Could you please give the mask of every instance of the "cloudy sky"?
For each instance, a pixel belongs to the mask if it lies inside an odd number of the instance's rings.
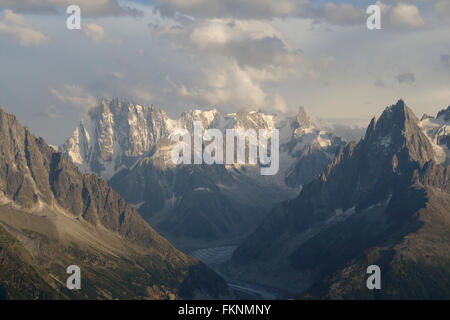
[[[154,104],[166,110],[175,118],[185,109],[214,107],[224,112],[233,112],[244,108],[292,115],[301,104],[312,117],[338,122],[364,124],[402,96],[420,117],[422,113],[434,114],[450,103],[450,0],[340,0],[155,0],[151,1],[91,0],[0,0],[0,105],[50,143],[60,144],[70,135],[83,113],[96,104],[98,97],[119,97],[141,104]],[[367,6],[377,3],[382,10],[382,30],[369,30],[366,26]],[[66,26],[66,8],[73,3],[81,7],[81,30],[68,30]]]

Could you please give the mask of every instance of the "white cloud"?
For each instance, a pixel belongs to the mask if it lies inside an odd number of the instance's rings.
[[[265,105],[267,95],[239,65],[234,61],[223,61],[220,67],[213,67],[205,68],[202,73],[204,81],[192,86],[188,88],[183,84],[178,87],[177,92],[181,97],[188,98],[197,103],[209,105],[224,106],[235,109],[240,109],[244,107],[260,107]]]
[[[237,60],[240,65],[246,65],[257,67],[272,65],[293,65],[299,61],[301,54],[299,50],[293,50],[284,39],[282,33],[275,28],[271,23],[261,20],[246,20],[228,19],[208,19],[180,26],[151,26],[156,33],[161,37],[169,40],[178,48],[182,47],[211,54],[231,57]]]
[[[87,110],[97,105],[97,99],[86,91],[83,87],[75,84],[66,84],[60,89],[50,88],[50,91],[55,98],[61,102],[70,106],[83,110]]]
[[[422,18],[418,9],[415,5],[407,4],[399,4],[391,9],[389,18],[392,25],[400,28],[405,27],[410,27],[414,28],[421,27],[425,24]]]
[[[283,37],[282,33],[269,22],[261,20],[243,20],[227,18],[217,18],[190,22],[183,25],[151,26],[160,39],[168,40],[172,44],[172,48],[187,56],[191,56],[200,66],[197,74],[188,79],[176,81],[167,81],[172,87],[171,91],[182,101],[204,106],[213,106],[237,110],[244,108],[252,108],[283,112],[287,111],[287,102],[273,89],[267,88],[267,84],[275,84],[290,77],[299,75],[298,65],[302,63],[302,52],[292,49]]]
[[[192,30],[189,37],[191,41],[201,49],[217,45],[222,46],[232,43],[257,40],[261,40],[267,38],[276,38],[281,39],[283,38],[282,34],[266,21],[258,20],[247,20],[225,19],[208,19],[201,23]]]
[[[98,43],[102,42],[116,44],[120,44],[120,40],[111,38],[106,33],[103,27],[97,24],[91,23],[87,23],[89,24],[84,24],[82,27],[82,32],[88,37]]]
[[[125,76],[125,75],[119,72],[111,72],[111,76],[112,74],[115,78],[119,79],[123,79]]]
[[[154,98],[153,97],[149,91],[143,88],[137,87],[139,88],[134,88],[130,90],[133,98],[134,99],[140,103],[144,103],[148,104],[153,102]]]
[[[273,109],[282,113],[286,113],[288,111],[288,107],[286,102],[285,100],[280,94],[276,93],[273,100],[273,103],[271,104],[269,109]]]
[[[0,21],[0,35],[2,34],[18,41],[22,45],[26,46],[31,45],[39,45],[44,42],[47,38],[42,32],[35,30],[35,28],[28,23],[24,16],[17,14],[10,10],[4,10],[2,18]]]
[[[235,60],[229,59],[224,59],[217,65],[212,65],[202,70],[200,75],[194,83],[188,83],[177,84],[173,81],[168,79],[169,84],[174,88],[168,94],[175,93],[185,104],[188,103],[203,106],[213,106],[221,108],[228,111],[232,110],[251,109],[259,109],[270,111],[286,112],[288,108],[287,103],[280,94],[276,93],[272,94],[263,90],[262,83],[267,79],[263,76],[259,75],[255,69],[242,68]]]

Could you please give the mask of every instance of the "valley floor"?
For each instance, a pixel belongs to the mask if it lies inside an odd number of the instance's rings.
[[[289,294],[286,293],[274,288],[244,282],[234,279],[233,275],[224,272],[224,268],[220,268],[228,262],[231,258],[238,245],[230,245],[226,246],[220,246],[205,248],[187,252],[187,254],[201,261],[210,267],[225,279],[231,291],[232,291],[236,300],[272,300],[285,299],[289,298]]]

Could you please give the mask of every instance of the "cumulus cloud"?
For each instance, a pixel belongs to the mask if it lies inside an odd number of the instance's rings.
[[[68,6],[75,4],[79,5],[82,11],[82,15],[89,17],[114,16],[128,15],[137,16],[143,14],[139,10],[126,6],[120,5],[117,0],[77,0],[74,4],[74,0],[19,0],[21,1],[13,0],[0,0],[0,7],[15,10],[13,11],[32,13],[53,13],[64,12]]]
[[[257,19],[264,18],[271,19],[277,17],[284,17],[294,15],[299,8],[307,4],[309,0],[279,0],[275,1],[271,0],[217,0],[154,0],[157,5],[156,9],[164,16],[173,16],[179,13],[193,17],[202,18],[232,18]]]
[[[249,65],[255,67],[274,64],[279,65],[291,65],[297,63],[301,55],[301,51],[291,49],[280,32],[267,21],[257,20],[246,20],[228,19],[207,19],[199,22],[187,24],[182,27],[178,26],[151,26],[156,33],[165,38],[170,40],[178,46],[183,46],[206,53],[231,57],[235,59],[241,65]]]
[[[83,87],[75,84],[65,84],[61,89],[50,88],[50,91],[55,98],[61,102],[67,105],[85,111],[97,105],[97,99],[86,91]]]
[[[192,29],[190,36],[190,40],[200,48],[218,45],[221,46],[233,43],[251,40],[261,40],[267,38],[282,38],[282,34],[269,23],[265,21],[257,20],[216,19],[208,19]]]
[[[97,24],[91,23],[87,23],[89,24],[84,24],[82,28],[82,32],[88,37],[98,43],[102,42],[116,44],[120,44],[120,40],[112,38],[106,34],[106,33],[103,27]]]
[[[313,6],[309,5],[304,7],[299,14],[300,17],[313,19],[316,22],[326,23],[330,25],[345,26],[359,25],[365,27],[368,16],[367,11],[367,6],[355,6],[349,3],[334,4],[332,1],[321,6]],[[391,5],[380,0],[375,3],[380,7],[382,14],[381,18],[382,22],[382,28],[390,30],[399,29],[408,29],[422,27],[425,23],[417,6],[411,3],[404,3],[399,1]]]
[[[283,97],[277,93],[270,94],[264,90],[260,81],[261,77],[254,78],[255,72],[249,72],[246,68],[242,68],[235,60],[229,59],[223,59],[219,65],[210,65],[202,69],[200,74],[195,81],[188,83],[179,83],[168,78],[167,81],[172,87],[168,94],[178,96],[184,103],[205,106],[213,106],[227,110],[256,109],[284,112],[287,111],[287,104]]]
[[[22,46],[35,45],[39,45],[44,42],[47,38],[42,32],[38,31],[32,26],[28,23],[24,16],[17,14],[10,10],[5,10],[2,17],[0,21],[0,35],[4,35],[9,37],[19,42]]]
[[[390,12],[389,19],[391,24],[396,27],[403,28],[414,28],[421,27],[425,24],[422,18],[418,9],[415,5],[410,4],[406,4],[400,3],[392,8]]]
[[[236,109],[253,106],[257,107],[264,106],[267,96],[258,84],[254,82],[250,75],[243,70],[235,61],[223,61],[222,67],[214,69],[213,67],[203,69],[203,78],[197,83],[189,87],[182,83],[177,89],[177,92],[181,97],[188,98],[195,103],[199,104],[227,106]]]
[[[221,107],[238,110],[245,107],[283,112],[287,111],[287,103],[278,93],[264,87],[269,83],[276,83],[300,71],[295,67],[302,62],[302,51],[291,48],[280,31],[267,21],[259,20],[244,20],[228,18],[215,18],[189,22],[182,25],[150,26],[157,35],[163,40],[169,41],[174,48],[186,55],[194,57],[200,64],[199,75],[179,82],[169,79],[168,82],[172,87],[171,91],[182,100],[194,104]]]
[[[403,31],[410,30],[414,30],[423,27],[425,24],[425,22],[421,15],[420,11],[416,5],[412,3],[414,1],[408,0],[393,1],[396,2],[392,5],[385,2],[379,0],[375,3],[381,8],[381,16],[382,28],[389,31],[394,30]]]
[[[401,74],[396,77],[398,82],[398,83],[403,84],[409,84],[409,85],[413,84],[416,80],[415,75],[412,73],[403,73],[405,74]]]

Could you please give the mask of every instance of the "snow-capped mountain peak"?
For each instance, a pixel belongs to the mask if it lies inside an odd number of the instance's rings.
[[[68,158],[85,172],[91,172],[96,173],[108,179],[123,168],[131,167],[138,160],[152,153],[156,145],[169,138],[174,129],[179,128],[192,129],[194,121],[202,121],[205,129],[209,127],[219,113],[215,109],[207,111],[197,110],[190,110],[183,113],[179,119],[171,119],[164,110],[152,106],[143,106],[121,101],[117,98],[112,100],[102,99],[97,107],[90,110],[82,120],[70,138],[61,146],[61,150]]]
[[[255,111],[244,111],[228,114],[222,114],[216,109],[205,110],[193,109],[183,112],[178,119],[171,119],[165,111],[153,106],[143,106],[122,101],[116,98],[112,100],[102,99],[97,107],[90,110],[82,120],[72,135],[60,149],[66,156],[70,160],[85,172],[97,174],[108,180],[123,168],[131,168],[142,159],[148,157],[159,157],[158,163],[164,168],[173,167],[167,163],[159,163],[170,158],[170,137],[175,129],[182,128],[192,132],[195,121],[202,121],[203,129],[214,128],[221,130],[225,134],[226,129],[240,129],[244,130],[253,129],[280,130],[280,155],[283,175],[304,155],[306,150],[312,146],[316,149],[327,154],[321,158],[324,166],[334,155],[338,146],[342,145],[342,141],[329,133],[318,130],[301,106],[296,117],[287,117]]]
[[[419,124],[420,127],[427,137],[430,141],[436,155],[436,162],[444,164],[450,164],[450,106],[446,109],[439,111],[436,117],[426,116],[428,117],[423,117]]]

